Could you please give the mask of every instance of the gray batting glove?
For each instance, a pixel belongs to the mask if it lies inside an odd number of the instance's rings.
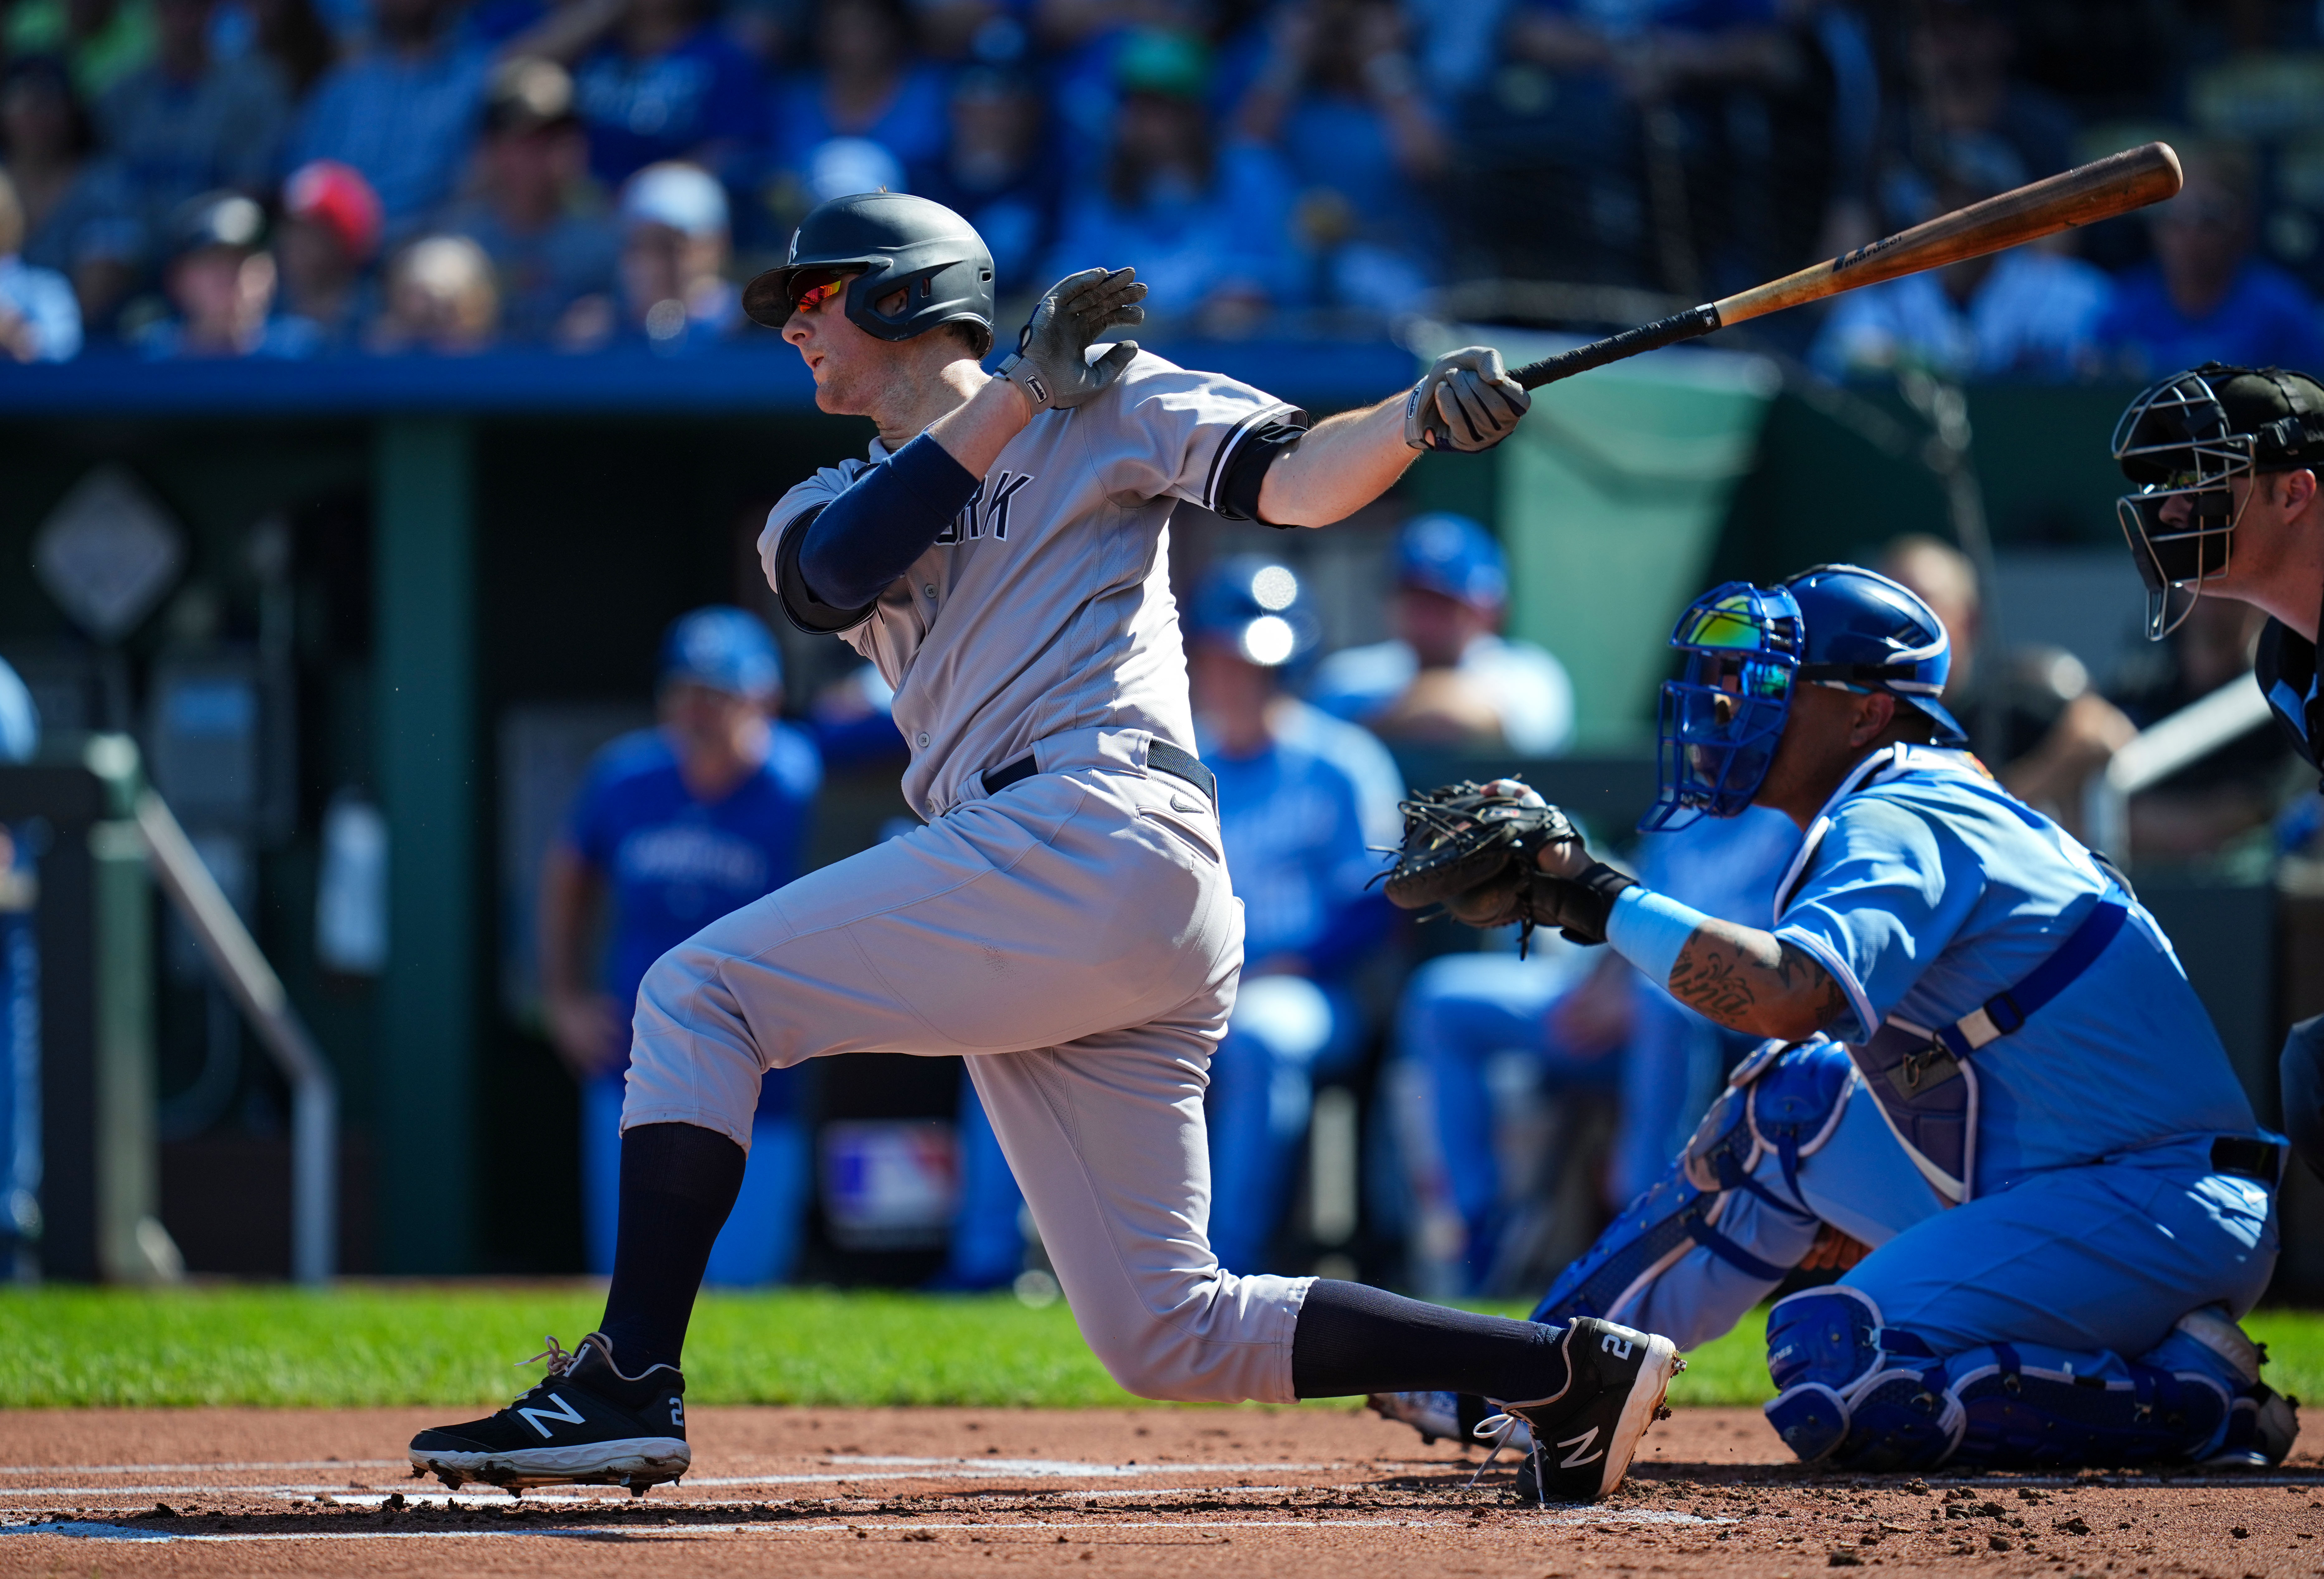
[[[1405,425],[1405,440],[1412,448],[1475,452],[1490,448],[1507,438],[1530,406],[1530,394],[1506,374],[1499,353],[1488,346],[1470,346],[1441,356],[1408,395]]]
[[[1117,379],[1139,349],[1135,341],[1120,341],[1093,364],[1087,353],[1106,328],[1142,323],[1148,286],[1136,281],[1134,268],[1109,271],[1098,268],[1076,272],[1057,282],[1042,299],[1020,333],[1017,351],[1001,363],[997,373],[1019,386],[1033,411],[1077,406],[1095,397]]]

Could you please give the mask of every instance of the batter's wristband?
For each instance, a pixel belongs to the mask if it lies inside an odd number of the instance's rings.
[[[1659,985],[1667,985],[1671,974],[1689,940],[1709,918],[1675,900],[1634,884],[1615,898],[1605,930],[1609,945]]]

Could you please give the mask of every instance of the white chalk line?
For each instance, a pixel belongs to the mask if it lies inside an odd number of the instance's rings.
[[[631,1506],[664,1509],[737,1508],[792,1505],[796,1499],[669,1499],[652,1502],[637,1501],[617,1488],[595,1496],[570,1492],[529,1493],[523,1500],[523,1506]],[[1239,1484],[1234,1486],[1204,1487],[1067,1489],[1041,1491],[1038,1497],[1074,1500],[1280,1495],[1313,1487]],[[429,1493],[416,1497],[406,1493],[406,1507],[459,1507],[505,1508],[516,1505],[508,1493],[496,1490],[481,1492]],[[332,1492],[335,1505],[375,1508],[388,1502],[389,1493]],[[279,1500],[305,1501],[300,1492],[290,1491],[276,1493]]]
[[[380,1459],[189,1464],[42,1465],[0,1465],[0,1475],[171,1473],[248,1473],[296,1470],[334,1470],[407,1466],[407,1459]]]
[[[1461,1519],[1157,1519],[1140,1522],[1092,1521],[937,1522],[919,1520],[890,1525],[848,1523],[807,1525],[703,1524],[643,1527],[515,1528],[493,1530],[191,1533],[137,1529],[97,1521],[70,1520],[0,1526],[0,1536],[51,1535],[62,1537],[149,1543],[245,1544],[329,1540],[536,1538],[650,1539],[718,1534],[842,1535],[949,1531],[1117,1531],[1276,1528],[1316,1531],[1351,1528],[1439,1528],[1467,1525],[1465,1515]],[[1565,1526],[1618,1524],[1696,1525],[1733,1524],[1736,1520],[1649,1509],[1607,1512],[1542,1513],[1539,1522]]]
[[[1151,1465],[1085,1464],[1071,1461],[878,1457],[825,1458],[833,1465],[862,1465],[862,1473],[831,1471],[807,1473],[686,1477],[686,1485],[697,1488],[1019,1479],[1131,1480],[1188,1474],[1321,1473],[1346,1468],[1342,1463],[1213,1463]],[[154,1483],[139,1485],[40,1487],[0,1487],[0,1500],[64,1496],[188,1496],[236,1492],[250,1494],[311,1494],[340,1491],[340,1485]],[[408,1467],[406,1461],[362,1461],[361,1467]],[[245,1466],[153,1466],[162,1468],[240,1470]],[[259,1467],[339,1467],[304,1464]]]

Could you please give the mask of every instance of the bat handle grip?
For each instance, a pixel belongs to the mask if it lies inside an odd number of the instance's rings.
[[[1523,388],[1534,389],[1629,356],[1708,334],[1722,327],[1717,304],[1705,304],[1538,361],[1516,370],[1512,376]]]

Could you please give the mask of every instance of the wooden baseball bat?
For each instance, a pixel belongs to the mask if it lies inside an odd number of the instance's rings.
[[[2178,156],[2169,145],[2156,141],[1975,203],[1831,260],[1742,292],[1526,365],[1511,375],[1529,390],[1628,357],[1764,315],[1871,284],[1999,251],[2074,226],[2108,218],[2173,197],[2184,181]]]

